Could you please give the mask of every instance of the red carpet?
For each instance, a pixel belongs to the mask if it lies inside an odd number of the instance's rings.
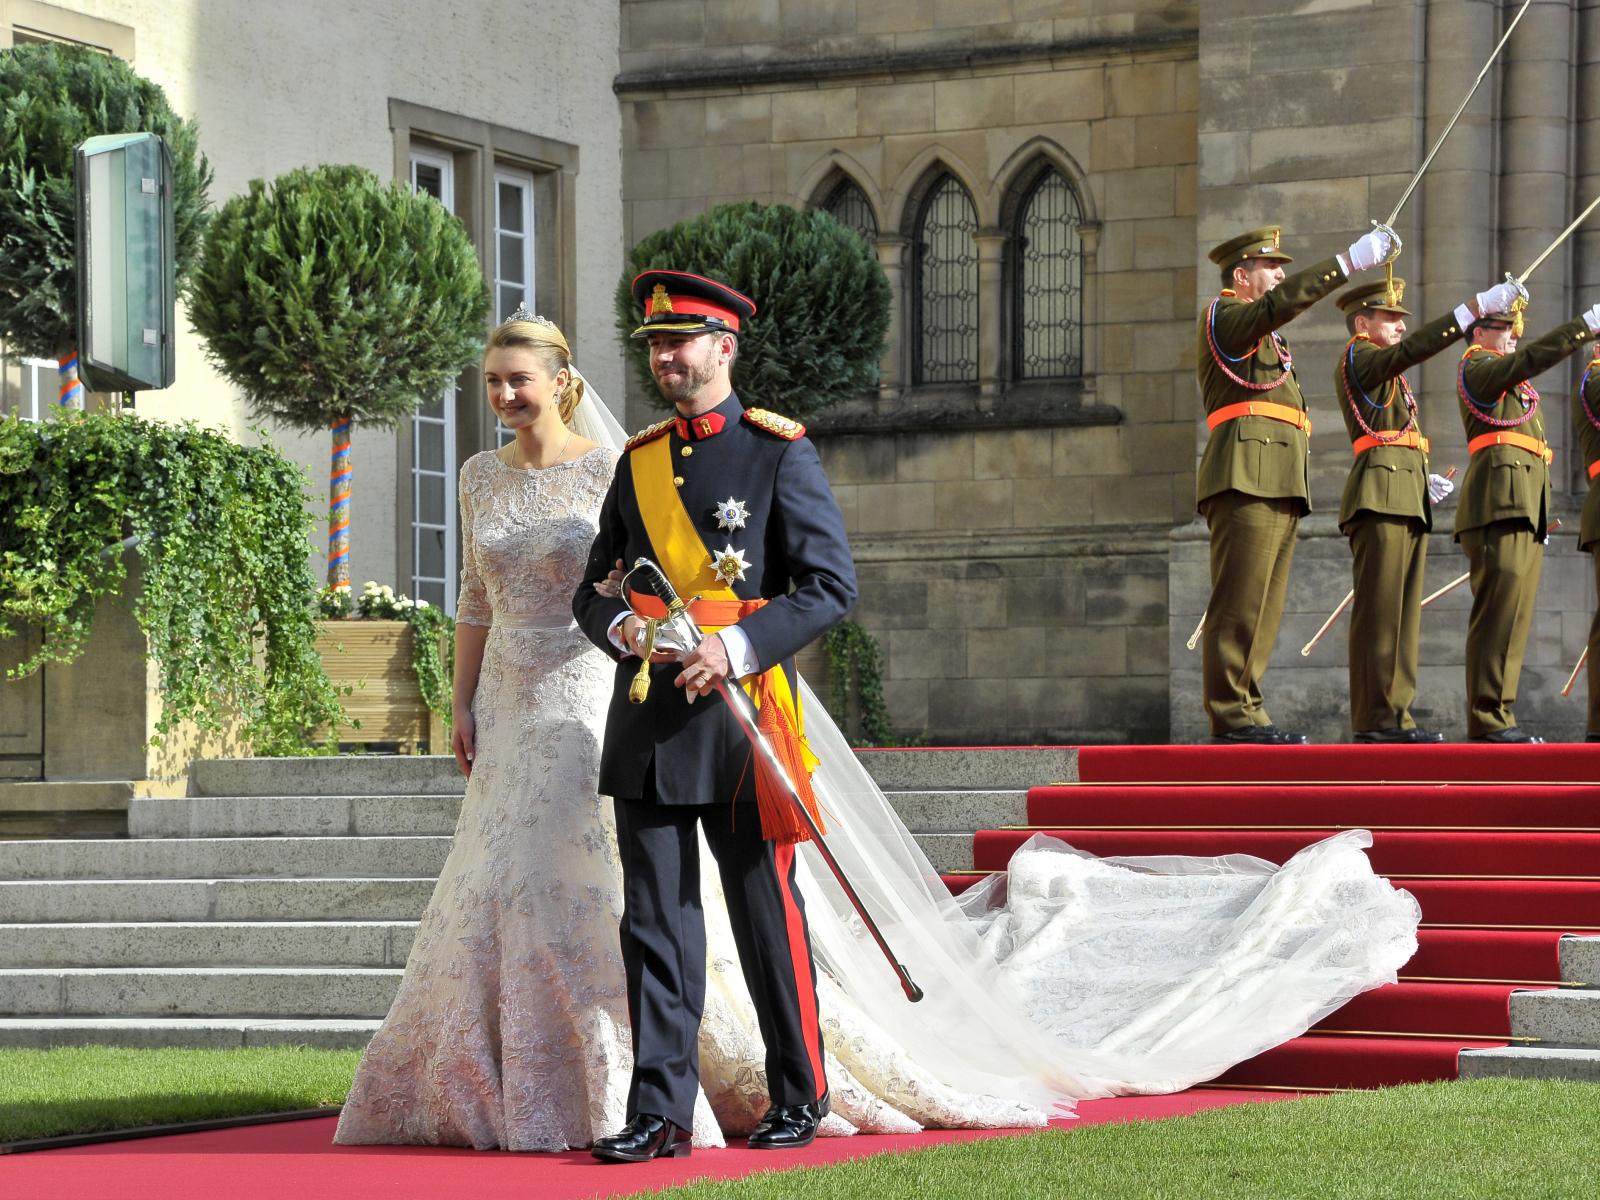
[[[0,1196],[8,1200],[170,1200],[175,1196],[224,1197],[228,1200],[440,1200],[451,1197],[514,1197],[518,1200],[574,1200],[652,1191],[699,1180],[739,1178],[759,1172],[824,1165],[886,1152],[902,1152],[990,1136],[995,1132],[951,1131],[914,1135],[821,1139],[805,1150],[784,1154],[736,1149],[697,1152],[689,1158],[636,1165],[601,1165],[584,1152],[551,1155],[483,1153],[468,1150],[415,1147],[336,1147],[331,1144],[334,1118],[312,1120],[0,1157]],[[1079,1106],[1079,1120],[1057,1123],[1061,1128],[1179,1116],[1236,1103],[1290,1098],[1287,1092],[1193,1091],[1173,1096],[1087,1101]]]
[[[1417,897],[1424,918],[1417,955],[1401,970],[1401,983],[1359,996],[1308,1034],[1227,1072],[1223,1081],[1250,1086],[1365,1087],[1456,1077],[1456,1053],[1465,1045],[1498,1045],[1511,1035],[1508,999],[1517,988],[1555,984],[1560,978],[1557,944],[1563,932],[1600,932],[1600,747],[1573,744],[1536,746],[1308,747],[1149,746],[1090,747],[1080,750],[1079,783],[1037,786],[1028,793],[1029,828],[980,831],[974,838],[974,865],[981,871],[1001,869],[1020,844],[1042,831],[1099,856],[1182,854],[1210,857],[1240,852],[1279,862],[1340,828],[1372,829],[1374,868]],[[953,891],[972,885],[977,875],[946,877]]]

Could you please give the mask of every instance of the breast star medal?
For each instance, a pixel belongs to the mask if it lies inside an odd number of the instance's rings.
[[[744,580],[746,569],[751,565],[742,551],[734,548],[729,544],[712,556],[711,565],[717,576],[726,584]]]
[[[730,497],[716,506],[715,513],[719,529],[732,532],[745,527],[749,514],[747,502]]]

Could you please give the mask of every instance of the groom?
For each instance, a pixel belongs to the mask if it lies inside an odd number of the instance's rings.
[[[764,719],[795,744],[800,724],[792,656],[844,616],[856,600],[856,579],[841,516],[815,450],[796,421],[740,404],[729,379],[741,325],[757,311],[751,299],[713,280],[678,271],[648,271],[634,280],[632,291],[645,316],[632,336],[648,340],[651,375],[677,414],[630,439],[604,503],[584,579],[574,595],[574,615],[589,638],[619,659],[602,752],[599,791],[614,798],[625,893],[621,935],[635,1054],[625,1129],[595,1142],[591,1153],[602,1160],[632,1162],[687,1153],[698,1080],[698,1030],[703,1008],[706,966],[698,835],[702,829],[721,877],[738,953],[765,1044],[770,1107],[748,1141],[753,1149],[807,1146],[829,1108],[812,959],[803,904],[795,882],[795,844],[764,836],[751,748],[713,687],[717,680],[756,679]],[[657,561],[683,598],[704,597],[691,608],[707,637],[681,667],[660,652],[652,657],[650,693],[643,704],[629,703],[629,685],[640,665],[644,624],[622,599],[602,596],[595,589],[618,559],[630,565],[642,555]]]

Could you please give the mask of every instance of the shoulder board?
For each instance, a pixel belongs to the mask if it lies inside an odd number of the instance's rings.
[[[667,418],[638,432],[628,439],[624,448],[625,452],[630,451],[649,442],[654,440],[669,431],[673,423],[673,418]]]
[[[806,430],[803,424],[790,418],[759,408],[744,409],[743,418],[760,429],[789,441],[797,440],[805,435]]]

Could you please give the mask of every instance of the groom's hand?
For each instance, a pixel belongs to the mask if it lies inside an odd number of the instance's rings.
[[[731,670],[726,648],[722,639],[715,633],[704,637],[694,652],[682,661],[683,670],[674,680],[675,686],[686,688],[687,699],[692,703],[698,698],[713,691],[716,683],[727,678]]]

